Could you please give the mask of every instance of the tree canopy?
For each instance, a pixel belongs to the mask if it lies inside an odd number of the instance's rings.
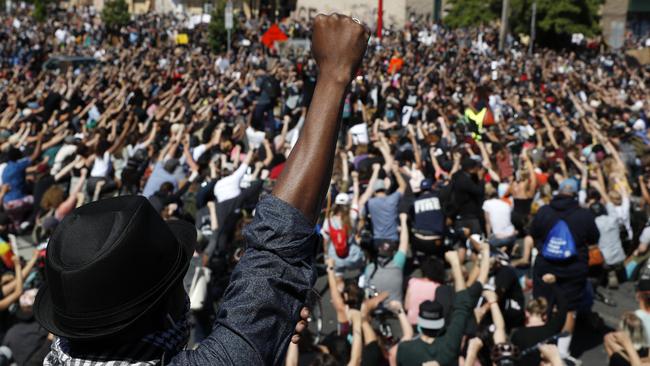
[[[109,29],[116,29],[126,25],[130,22],[130,16],[128,8],[128,5],[125,0],[109,0],[105,2],[101,15],[102,20]]]
[[[211,15],[211,19],[208,28],[208,38],[210,47],[215,51],[220,52],[227,50],[227,31],[225,27],[225,14],[226,0],[219,0],[216,5]],[[236,32],[238,24],[237,20],[237,16],[233,15],[233,25],[232,34],[234,35]]]
[[[474,26],[475,25],[486,24],[493,21],[499,17],[497,10],[500,10],[500,0],[498,8],[494,5],[498,2],[492,0],[451,0],[451,9],[444,19],[444,23],[454,28]]]
[[[573,33],[582,33],[587,37],[596,35],[600,33],[598,9],[603,0],[537,0],[537,30],[547,38],[565,37]],[[448,14],[444,19],[444,23],[452,27],[465,27],[489,23],[501,18],[502,0],[451,0],[451,8]],[[535,0],[510,0],[510,10],[509,19],[510,31],[515,34],[529,34],[532,11],[532,6]]]

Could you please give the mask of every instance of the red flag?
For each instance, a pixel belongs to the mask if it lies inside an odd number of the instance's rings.
[[[285,41],[288,39],[287,35],[279,28],[277,24],[272,24],[270,28],[263,34],[261,38],[261,42],[269,48],[273,49],[275,41],[281,41],[279,42]]]

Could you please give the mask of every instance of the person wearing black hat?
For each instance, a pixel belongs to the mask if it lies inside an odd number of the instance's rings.
[[[485,243],[481,248],[480,274],[476,282],[468,288],[457,293],[454,299],[453,310],[448,322],[446,322],[443,305],[437,301],[425,301],[420,305],[417,325],[420,335],[412,340],[400,343],[397,352],[397,362],[399,366],[420,365],[430,361],[437,361],[441,366],[456,364],[461,351],[460,345],[469,318],[473,316],[473,310],[477,303],[483,288],[483,284],[487,282],[490,264],[489,259],[489,246]]]
[[[193,225],[179,221],[164,221],[144,196],[126,196],[98,201],[78,208],[61,221],[48,244],[45,272],[45,284],[40,288],[34,304],[34,316],[43,327],[57,336],[43,365],[133,365],[156,364],[187,365],[283,365],[289,341],[299,341],[297,333],[305,329],[307,314],[303,308],[317,276],[312,264],[317,238],[314,228],[330,178],[340,122],[340,110],[347,88],[366,50],[369,30],[349,17],[334,14],[329,16],[319,15],[313,21],[312,50],[319,67],[320,74],[301,135],[272,194],[257,205],[254,221],[244,230],[248,248],[233,272],[211,334],[194,350],[183,351],[189,335],[188,313],[189,302],[183,286],[183,279],[194,251],[196,231]]]

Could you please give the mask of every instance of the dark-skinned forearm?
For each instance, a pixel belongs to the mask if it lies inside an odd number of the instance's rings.
[[[272,194],[300,210],[311,222],[315,223],[325,194],[330,181],[337,137],[340,126],[340,115],[343,98],[348,83],[324,75],[319,77],[309,109],[304,127],[297,143],[288,159],[284,170]]]

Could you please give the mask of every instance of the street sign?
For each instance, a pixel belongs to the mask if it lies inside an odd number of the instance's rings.
[[[233,29],[233,6],[232,1],[229,0],[226,5],[225,10],[225,27],[228,31],[229,30]]]

